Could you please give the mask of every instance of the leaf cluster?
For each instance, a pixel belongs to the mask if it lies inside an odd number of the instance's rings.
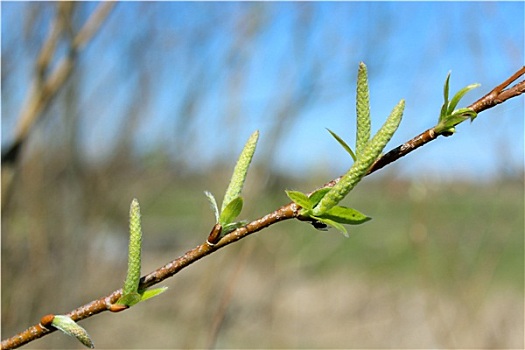
[[[298,191],[286,191],[287,196],[294,202],[299,205],[302,209],[301,213],[304,218],[309,219],[313,219],[316,221],[335,228],[347,237],[348,237],[348,233],[346,229],[342,224],[357,225],[365,222],[371,220],[371,218],[352,208],[341,206],[334,206],[327,211],[319,215],[314,215],[313,210],[314,208],[330,189],[328,188],[322,188],[312,193],[310,196]]]
[[[460,101],[465,95],[469,91],[480,86],[480,84],[471,84],[463,88],[456,93],[453,98],[449,101],[449,85],[451,72],[447,76],[444,86],[444,102],[441,108],[438,124],[434,127],[434,131],[445,136],[449,136],[455,133],[455,126],[470,118],[471,122],[477,117],[477,113],[470,108],[465,108],[455,109]]]

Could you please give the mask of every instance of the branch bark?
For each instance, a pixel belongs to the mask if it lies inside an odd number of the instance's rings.
[[[184,268],[194,263],[204,257],[224,247],[274,224],[278,222],[295,218],[299,218],[299,207],[293,202],[281,207],[273,212],[253,221],[242,227],[226,235],[216,244],[212,246],[206,242],[190,250],[183,255],[141,278],[139,289],[146,289],[174,275]],[[487,94],[469,106],[478,113],[491,108],[512,98],[521,95],[525,90],[525,81],[521,81],[510,88],[505,89],[525,73],[525,67],[523,67],[514,74]],[[440,136],[431,128],[403,144],[395,148],[380,158],[373,164],[368,173],[369,175]],[[75,322],[108,310],[110,306],[118,300],[122,294],[122,288],[106,296],[88,303],[68,313]],[[0,349],[13,349],[28,343],[54,331],[56,329],[49,329],[39,323],[12,337],[2,341]],[[330,187],[336,184],[340,177],[327,183],[322,187]]]

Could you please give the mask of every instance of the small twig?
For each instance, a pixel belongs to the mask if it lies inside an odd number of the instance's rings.
[[[525,74],[525,66],[524,66],[501,84],[497,86],[487,94],[483,97],[469,106],[473,110],[478,113],[482,111],[492,107],[505,101],[509,99],[519,95],[525,92],[525,81],[521,81],[510,88],[505,90],[506,86],[507,87],[515,81],[521,76]]]
[[[50,72],[46,80],[44,76],[49,66],[57,45],[57,41],[64,26],[63,19],[58,18],[48,38],[42,48],[36,63],[36,80],[34,84],[34,88],[31,93],[26,104],[26,109],[22,111],[16,134],[16,140],[25,139],[30,129],[35,123],[38,116],[42,113],[70,75],[75,63],[73,59],[80,48],[93,36],[105,19],[115,4],[112,2],[102,2],[75,37],[70,44],[69,53],[62,59],[53,72]]]
[[[467,107],[478,113],[504,102],[507,100],[520,95],[525,92],[525,81],[521,81],[510,88],[505,90],[505,88],[515,81],[521,76],[525,74],[525,66],[524,66],[502,83],[494,88],[490,92]],[[419,135],[399,146],[393,149],[378,159],[371,167],[368,172],[368,175],[378,170],[404,156],[418,148],[436,139],[440,134],[436,133],[432,127]],[[329,182],[323,187],[336,185],[340,177]]]
[[[142,277],[140,281],[139,289],[146,289],[174,275],[184,268],[219,249],[224,247],[278,222],[294,218],[299,218],[299,207],[293,202],[283,206],[271,213],[229,233],[222,238],[213,246],[205,242],[165,265],[147,275]],[[521,95],[525,90],[525,80],[506,90],[504,89],[525,73],[525,66],[511,77],[480,99],[468,107],[479,113],[495,106],[511,98]],[[373,164],[368,173],[374,172],[433,140],[439,135],[430,129],[390,151]],[[108,295],[78,308],[67,314],[75,321],[79,321],[105,311],[121,297],[123,290],[119,289]],[[37,324],[14,336],[1,342],[1,349],[13,349],[30,342],[54,331]],[[333,186],[340,178],[328,182],[322,187]]]

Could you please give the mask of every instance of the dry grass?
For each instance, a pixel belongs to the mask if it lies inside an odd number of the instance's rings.
[[[524,336],[523,251],[523,188],[520,182],[479,186],[469,184],[442,186],[422,183],[370,182],[354,194],[350,203],[375,218],[369,223],[352,229],[351,239],[345,239],[334,231],[318,232],[306,223],[285,222],[259,233],[202,260],[162,284],[170,287],[164,295],[119,314],[106,313],[83,321],[98,348],[203,348],[212,343],[219,348],[522,348]],[[16,247],[21,256],[33,241],[22,238],[24,233],[31,238],[31,221],[9,222],[10,236],[3,236],[3,277],[2,298],[3,338],[32,324],[47,312],[62,313],[122,286],[126,268],[126,208],[122,208],[122,225],[111,221],[91,222],[89,244],[78,251],[84,253],[66,267],[57,263],[68,256],[63,246],[56,246],[40,257],[45,263],[32,262],[13,267],[20,272],[15,279],[4,261],[16,259],[9,247]],[[189,197],[188,193],[202,194],[191,187],[173,194],[166,190],[150,196],[141,195],[145,236],[143,273],[148,272],[174,258],[204,239],[213,220],[204,196]],[[287,201],[283,192],[266,197],[247,192],[246,197],[258,198],[257,203],[247,201],[245,216],[254,217]],[[63,348],[80,347],[74,339],[55,333],[30,344],[29,348]],[[55,289],[49,287],[49,281],[59,281]],[[220,326],[214,343],[214,324]],[[20,236],[13,238],[15,227]]]

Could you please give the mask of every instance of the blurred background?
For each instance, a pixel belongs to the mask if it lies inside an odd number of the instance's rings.
[[[289,3],[129,2],[113,4],[93,2],[2,2],[2,106],[2,340],[23,330],[48,313],[62,314],[121,287],[126,272],[128,206],[134,196],[140,200],[144,235],[143,270],[144,275],[204,241],[215,221],[203,190],[222,198],[238,154],[251,132],[257,129],[262,133],[244,191],[243,219],[256,219],[288,202],[284,189],[309,191],[346,172],[352,161],[324,128],[331,128],[352,145],[355,132],[355,84],[358,62],[366,62],[369,71],[373,131],[377,130],[399,99],[407,99],[404,120],[387,149],[393,148],[436,124],[443,97],[443,83],[450,70],[452,93],[473,82],[482,86],[467,95],[459,107],[467,106],[517,71],[524,62],[524,2],[405,2]],[[364,180],[344,202],[374,218],[362,226],[351,227],[349,240],[332,230],[323,233],[302,222],[282,222],[207,257],[161,284],[170,288],[163,295],[120,314],[104,313],[81,322],[99,348],[524,348],[524,152],[523,97],[517,97],[479,115],[475,122],[461,124],[453,137],[438,139]],[[55,332],[26,346],[30,348],[81,348],[76,341]]]

